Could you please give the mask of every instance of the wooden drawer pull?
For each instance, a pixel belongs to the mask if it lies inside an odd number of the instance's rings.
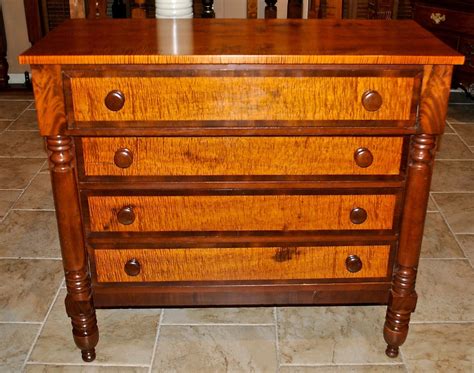
[[[358,207],[357,207],[353,209],[352,210],[350,214],[350,219],[353,224],[361,224],[365,222],[367,218],[367,212],[365,209]]]
[[[364,92],[362,96],[362,104],[364,108],[368,111],[373,112],[379,110],[382,105],[383,102],[382,97],[377,91],[373,90],[369,90],[365,92]]]
[[[141,269],[140,263],[139,263],[137,259],[134,258],[127,261],[124,267],[125,272],[130,276],[136,276],[140,273]]]
[[[105,106],[111,111],[118,111],[122,109],[125,103],[125,97],[123,93],[118,90],[114,90],[110,92],[106,95],[105,102]]]
[[[129,149],[125,148],[121,148],[115,152],[114,161],[115,165],[120,168],[127,168],[131,166],[133,162],[133,154]]]
[[[117,214],[117,218],[119,222],[120,223],[124,225],[128,225],[132,224],[135,220],[135,214],[132,207],[130,206],[126,206],[128,207],[123,207]]]
[[[373,156],[369,149],[365,148],[358,148],[354,153],[354,159],[357,165],[362,168],[366,168],[370,166],[373,162]]]
[[[349,255],[346,259],[345,264],[346,268],[349,272],[354,273],[359,272],[362,268],[362,262],[360,258],[356,255]]]

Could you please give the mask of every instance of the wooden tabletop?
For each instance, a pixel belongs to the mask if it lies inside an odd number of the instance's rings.
[[[68,20],[19,57],[20,63],[29,64],[217,64],[240,63],[267,64],[463,64],[464,57],[440,41],[413,21],[345,20],[264,20],[207,19],[156,20],[152,19],[104,20],[81,20]]]

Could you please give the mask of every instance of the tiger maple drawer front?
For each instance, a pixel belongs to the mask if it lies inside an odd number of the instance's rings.
[[[125,249],[121,250],[107,249],[94,250],[96,275],[98,282],[162,282],[167,281],[264,280],[321,279],[380,278],[388,277],[390,246],[335,246],[333,247],[258,247],[248,248],[192,248],[152,249]]]
[[[171,137],[149,138],[124,137],[124,138],[82,138],[83,172],[85,176],[195,176],[246,175],[399,175],[403,144],[403,137],[221,137]]]
[[[96,122],[117,122],[122,127],[126,126],[123,122],[129,122],[129,126],[144,127],[142,122],[191,121],[260,121],[271,122],[272,127],[280,125],[278,121],[414,121],[414,109],[413,100],[416,89],[415,76],[405,76],[343,76],[304,76],[298,77],[276,76],[186,76],[177,77],[161,76],[140,77],[136,76],[88,77],[70,77],[70,81],[71,116],[74,120],[76,127],[81,127],[81,123]]]
[[[108,232],[185,231],[254,231],[329,230],[392,230],[396,200],[396,195],[229,195],[225,196],[206,195],[202,196],[87,196],[91,232]]]

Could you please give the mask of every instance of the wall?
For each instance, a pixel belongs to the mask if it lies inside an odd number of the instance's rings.
[[[7,38],[7,58],[9,65],[9,74],[15,74],[10,78],[10,83],[20,83],[24,82],[23,73],[28,70],[28,66],[19,64],[17,60],[19,54],[27,49],[31,46],[28,40],[26,21],[23,2],[22,0],[0,0],[0,5],[3,10],[4,21]],[[16,80],[21,79],[21,81]]]

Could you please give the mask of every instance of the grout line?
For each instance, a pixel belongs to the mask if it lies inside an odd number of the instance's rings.
[[[51,260],[60,261],[63,259],[60,257],[20,257],[22,256],[14,257],[4,257],[0,256],[0,260]]]
[[[148,371],[150,373],[152,372],[153,366],[155,360],[156,352],[157,347],[160,333],[165,311],[164,309],[161,309],[160,317],[158,323],[155,340],[153,347],[152,357],[150,363]]]
[[[37,208],[39,209],[29,208],[11,208],[12,211],[19,211],[36,212],[55,212],[55,209]]]
[[[161,325],[166,326],[208,326],[206,327],[213,326],[242,326],[246,327],[263,326],[274,326],[274,323],[257,323],[253,324],[249,323],[164,323]]]
[[[42,323],[43,322],[39,322],[21,321],[0,321],[0,324],[24,324],[41,325]]]
[[[454,238],[460,249],[464,255],[466,260],[467,260],[471,267],[472,268],[474,268],[474,263],[470,261],[469,257],[466,253],[463,246],[459,241],[457,235],[452,228],[446,216],[435,199],[436,198],[433,198],[433,202],[438,209],[450,232]]]
[[[34,338],[33,342],[23,363],[21,371],[23,372],[25,369],[26,364],[29,359],[36,344],[42,331],[43,331],[46,321],[48,318],[53,308],[53,307],[57,300],[61,291],[62,291],[61,284],[62,286],[62,282],[61,282],[51,303],[43,320],[35,338]]]
[[[0,191],[21,191],[24,189],[13,188],[9,189],[5,188],[0,188]]]
[[[35,178],[37,177],[47,161],[47,159],[46,159],[39,168],[37,172],[33,175],[25,187],[14,202],[11,205],[9,209],[3,218],[4,219],[0,219],[0,223],[2,223],[10,213],[10,211],[13,211],[14,207],[25,193],[26,191],[32,183]]]
[[[277,368],[277,372],[280,372],[280,368],[281,364],[280,359],[281,354],[280,353],[279,336],[278,317],[278,309],[277,307],[273,307],[273,311],[275,327],[275,338],[276,354]]]
[[[15,119],[11,120],[11,123],[0,133],[2,133],[8,130],[13,124],[16,121],[23,115],[31,104],[29,104],[26,108],[21,111],[21,112]],[[18,101],[26,101],[24,100],[15,100]]]
[[[314,363],[306,363],[308,364],[300,363],[291,363],[281,364],[282,367],[326,367],[349,366],[358,366],[362,367],[367,366],[402,366],[405,364],[398,362],[395,362],[391,363],[320,363],[322,364]]]
[[[425,324],[429,325],[430,324],[474,324],[474,320],[470,321],[471,320],[463,321],[457,321],[443,320],[440,320],[436,321],[410,321],[410,325],[413,324],[421,324],[419,325]]]
[[[119,368],[126,367],[135,367],[148,368],[148,365],[138,364],[130,364],[122,363],[118,364],[106,363],[84,362],[84,364],[78,363],[56,362],[29,361],[24,365],[36,365],[59,366],[69,366],[74,367],[74,366],[83,368],[92,367],[115,367]]]

